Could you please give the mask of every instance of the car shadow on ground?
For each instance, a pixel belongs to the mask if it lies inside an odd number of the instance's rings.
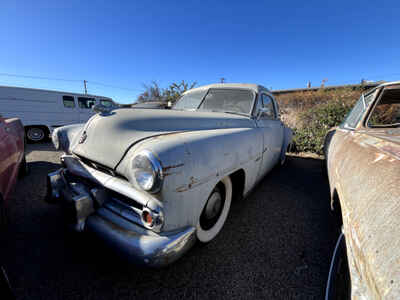
[[[27,143],[26,146],[25,151],[26,155],[27,155],[34,151],[50,151],[55,152],[57,151],[54,147],[52,143],[49,141],[45,142],[37,143]]]
[[[88,235],[70,232],[63,223],[61,210],[58,206],[46,204],[43,200],[45,189],[45,175],[50,171],[57,169],[60,165],[46,162],[31,162],[31,174],[18,184],[15,202],[11,208],[13,221],[8,232],[9,243],[4,250],[9,259],[6,266],[17,295],[21,298],[61,299],[69,297],[91,299],[127,299],[135,297],[147,297],[176,298],[181,297],[200,298],[245,298],[249,297],[279,299],[297,298],[318,299],[323,298],[331,254],[335,243],[336,232],[329,208],[329,190],[322,160],[308,158],[290,157],[284,167],[274,169],[263,179],[246,199],[234,201],[225,226],[215,240],[204,246],[196,245],[179,261],[163,269],[148,269],[138,267],[127,262]]]

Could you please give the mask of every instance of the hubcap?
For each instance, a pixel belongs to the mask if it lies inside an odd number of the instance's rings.
[[[31,128],[30,130],[29,128],[28,135],[27,133],[29,139],[36,141],[43,139],[44,135],[44,131],[42,129],[38,128]]]
[[[206,206],[205,211],[205,216],[207,219],[211,219],[216,217],[219,213],[221,209],[222,205],[222,198],[220,193],[216,191],[210,196],[210,197]]]
[[[214,189],[214,190],[210,196],[200,218],[200,225],[203,230],[210,230],[218,221],[223,210],[225,201],[224,198],[225,196],[223,188],[218,187]]]

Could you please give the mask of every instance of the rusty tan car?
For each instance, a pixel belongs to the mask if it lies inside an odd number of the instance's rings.
[[[400,293],[400,119],[400,81],[383,84],[363,94],[342,124],[328,133],[325,143],[325,151],[331,196],[331,207],[339,213],[342,231],[336,245],[331,263],[325,299],[400,299]]]

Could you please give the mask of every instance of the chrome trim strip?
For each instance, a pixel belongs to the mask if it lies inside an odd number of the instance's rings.
[[[103,204],[104,207],[110,210],[124,218],[139,225],[144,226],[146,225],[142,223],[141,215],[141,211],[138,209],[127,205],[121,202],[114,198],[110,201],[108,201]]]
[[[130,183],[119,178],[108,175],[84,164],[72,155],[64,155],[60,158],[65,164],[67,168],[72,174],[83,177],[93,182],[100,184],[107,188],[123,195],[136,201],[141,205],[146,206],[149,201],[155,201],[156,203],[160,202],[157,199],[146,193],[139,191],[130,185]]]

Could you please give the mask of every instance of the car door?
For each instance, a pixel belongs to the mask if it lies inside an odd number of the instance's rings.
[[[260,176],[262,176],[272,169],[279,159],[283,142],[284,127],[280,119],[277,111],[277,107],[273,98],[273,97],[265,93],[260,93],[258,101],[258,108],[263,108],[263,113],[258,113],[256,122],[258,127],[262,130],[263,134],[263,144],[262,165],[260,169]]]
[[[79,120],[82,123],[84,123],[88,121],[90,117],[94,115],[95,114],[92,109],[92,108],[96,103],[96,99],[93,97],[78,97]]]

